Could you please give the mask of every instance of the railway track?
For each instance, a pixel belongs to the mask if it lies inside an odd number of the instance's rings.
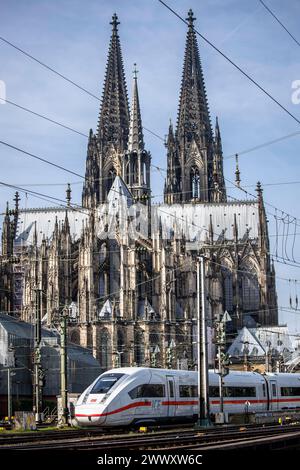
[[[50,431],[45,431],[41,430],[28,433],[14,433],[0,434],[0,450],[4,444],[5,445],[32,442],[41,442],[49,440],[52,441],[63,440],[75,438],[86,438],[121,435],[127,435],[134,431],[127,428],[112,428],[107,428],[103,429],[95,428],[74,428],[62,430],[58,429],[54,429]],[[167,425],[163,426],[158,426],[148,429],[158,432],[165,432],[169,430],[178,430],[178,425]],[[180,430],[186,431],[187,430],[193,428],[194,424],[185,424]]]
[[[94,450],[105,451],[122,450],[126,451],[141,450],[170,450],[177,449],[188,450],[192,449],[201,450],[209,450],[225,448],[249,447],[249,445],[271,439],[279,440],[300,438],[300,425],[289,425],[280,427],[276,426],[260,427],[236,428],[200,430],[188,429],[184,428],[175,430],[157,431],[143,435],[136,433],[132,434],[112,435],[102,434],[104,435],[80,435],[52,440],[38,440],[26,442],[13,442],[5,443],[1,442],[0,446],[0,450],[37,450],[41,451],[62,450]]]

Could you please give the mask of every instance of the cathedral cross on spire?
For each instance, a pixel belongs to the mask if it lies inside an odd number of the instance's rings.
[[[110,23],[113,27],[113,31],[117,31],[117,26],[121,23],[118,21],[118,17],[116,13],[114,13],[114,15],[112,17],[112,21]]]
[[[186,19],[187,23],[188,21],[189,28],[193,28],[193,24],[196,19],[194,16],[194,14],[191,8],[188,12],[188,17]]]

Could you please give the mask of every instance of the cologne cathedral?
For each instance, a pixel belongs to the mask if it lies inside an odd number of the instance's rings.
[[[0,310],[19,317],[28,322],[34,322],[38,307],[44,326],[54,326],[63,312],[67,312],[69,341],[90,348],[103,370],[117,366],[196,367],[195,340],[197,321],[197,294],[196,261],[199,254],[205,258],[205,297],[208,327],[213,331],[214,322],[227,311],[231,319],[229,327],[232,340],[242,327],[277,325],[278,317],[274,267],[270,259],[268,230],[261,185],[257,183],[257,199],[228,201],[223,170],[222,142],[218,118],[212,127],[194,24],[195,19],[190,9],[187,20],[187,31],[176,127],[170,124],[166,141],[166,175],[163,203],[153,205],[151,191],[151,156],[144,139],[137,76],[135,72],[131,103],[129,107],[117,16],[112,16],[110,41],[97,129],[89,133],[81,206],[73,205],[69,187],[64,207],[22,208],[17,193],[12,208],[7,207],[3,223],[1,263]]]

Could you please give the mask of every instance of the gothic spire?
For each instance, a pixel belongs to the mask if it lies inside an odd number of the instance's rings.
[[[8,257],[12,255],[13,251],[13,236],[12,238],[10,215],[9,204],[7,201],[5,216],[3,220],[2,237],[2,255]]]
[[[203,74],[194,25],[195,18],[191,8],[188,13],[188,30],[187,35],[181,87],[177,127],[177,133],[178,139],[185,138],[190,142],[194,136],[196,142],[200,140],[201,146],[207,146],[208,142],[212,140],[212,132]]]
[[[170,119],[169,130],[166,143],[167,151],[167,160],[168,158],[167,167],[167,175],[165,183],[164,192],[164,202],[168,204],[179,202],[180,198],[180,165],[178,157],[175,138],[173,130],[173,125]]]
[[[129,152],[133,151],[144,150],[144,145],[142,124],[140,108],[137,81],[137,74],[138,72],[136,68],[136,64],[134,64],[133,90],[132,98],[131,111],[129,132],[128,147]]]
[[[114,14],[111,21],[112,29],[112,33],[110,43],[104,84],[101,107],[99,116],[98,131],[98,138],[103,145],[113,143],[121,150],[125,149],[127,145],[129,122],[129,110],[127,92],[125,78],[121,48],[118,32],[118,27],[119,23],[117,15]]]
[[[221,138],[219,123],[218,118],[216,115],[215,133],[215,142],[217,147],[221,147],[222,149]]]
[[[71,195],[72,191],[71,188],[70,183],[68,183],[66,191],[66,201],[67,207],[70,207],[71,203]]]
[[[214,138],[214,148],[213,167],[212,178],[213,186],[211,189],[211,200],[215,202],[226,202],[226,190],[224,177],[223,164],[223,156],[221,135],[219,126],[218,117],[216,117],[215,131]]]

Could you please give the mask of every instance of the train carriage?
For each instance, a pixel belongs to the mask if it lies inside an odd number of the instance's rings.
[[[80,425],[108,426],[124,426],[136,424],[166,423],[196,421],[198,413],[198,373],[194,371],[172,370],[132,367],[134,368],[122,368],[109,370],[96,379],[80,396],[75,407],[75,417]],[[243,413],[247,410],[253,412],[275,410],[300,407],[300,374],[262,374],[250,372],[231,371],[224,379],[223,393],[224,397],[224,411],[230,413]],[[219,383],[219,375],[212,369],[209,373],[209,391],[210,409],[212,413],[220,412]]]

